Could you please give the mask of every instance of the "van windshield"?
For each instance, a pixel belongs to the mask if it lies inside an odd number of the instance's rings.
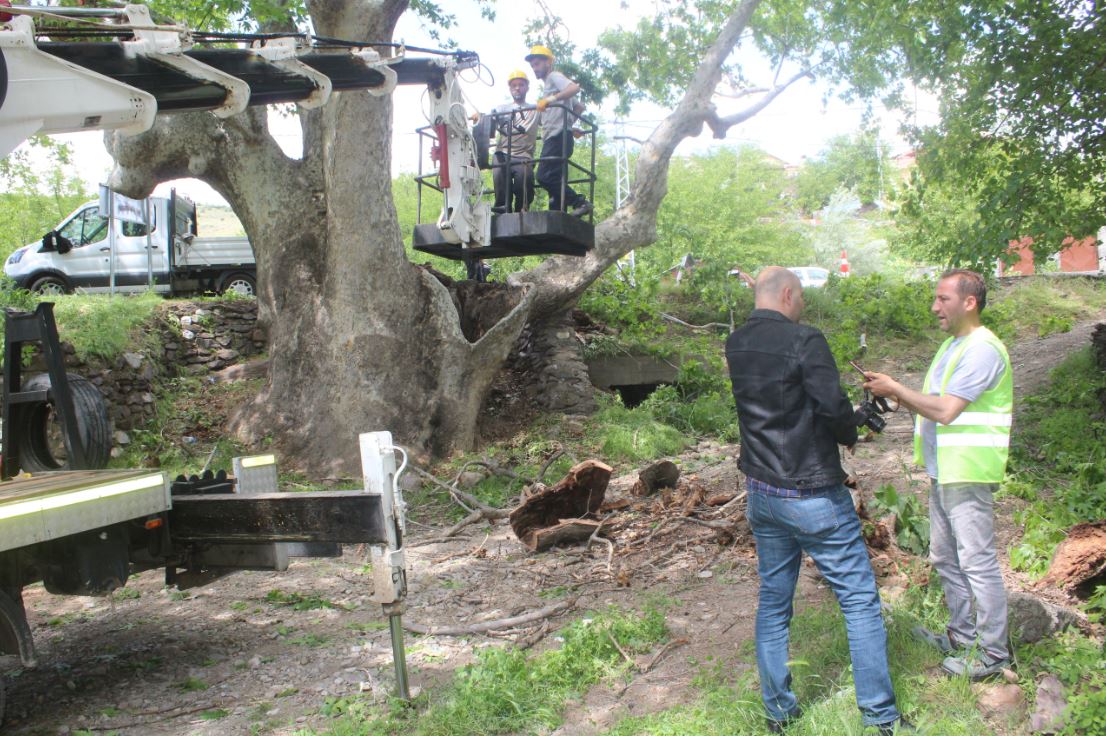
[[[81,211],[59,230],[60,234],[72,243],[73,247],[81,247],[88,244],[98,242],[106,238],[107,234],[108,218],[100,216],[98,207],[90,207]]]

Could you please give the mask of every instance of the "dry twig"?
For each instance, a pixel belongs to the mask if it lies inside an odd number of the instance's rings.
[[[413,633],[428,635],[451,636],[462,636],[476,634],[482,634],[492,631],[514,628],[520,625],[544,620],[564,612],[575,606],[577,598],[570,598],[526,614],[463,626],[428,626],[411,622],[404,622],[404,628]]]

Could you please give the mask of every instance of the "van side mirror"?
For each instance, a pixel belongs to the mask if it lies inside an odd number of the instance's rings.
[[[55,234],[55,243],[56,249],[59,254],[64,255],[71,251],[73,247],[72,242],[67,238],[59,233]]]
[[[41,247],[40,252],[52,252],[56,250],[56,238],[58,234],[57,231],[51,231],[45,234],[41,242]]]

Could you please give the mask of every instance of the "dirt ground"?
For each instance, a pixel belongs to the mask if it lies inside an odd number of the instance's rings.
[[[81,730],[125,734],[288,734],[303,727],[325,728],[327,718],[318,712],[326,698],[370,693],[384,699],[394,682],[388,632],[378,605],[370,602],[371,580],[364,570],[366,550],[350,547],[341,558],[298,560],[284,573],[242,572],[190,591],[167,590],[159,572],[140,573],[112,598],[54,597],[35,585],[24,593],[41,665],[23,672],[14,658],[0,660],[9,687],[5,734],[65,734]],[[743,521],[735,537],[722,539],[705,527],[679,524],[647,545],[649,553],[623,558],[617,537],[610,572],[604,544],[531,554],[504,525],[470,527],[457,538],[437,542],[444,528],[410,525],[408,621],[435,626],[472,623],[520,614],[575,597],[575,606],[550,625],[611,604],[637,607],[668,600],[667,620],[676,644],[626,687],[598,686],[570,708],[557,736],[584,736],[599,733],[626,715],[651,712],[688,701],[697,663],[713,658],[736,669],[744,667],[752,636],[756,594],[755,550]],[[911,418],[904,412],[893,415],[884,434],[845,459],[867,496],[886,482],[923,497],[928,486],[921,474],[909,470]],[[493,637],[406,636],[412,685],[432,689],[484,646],[535,639],[545,631],[538,624]],[[1011,351],[1019,395],[1035,389],[1065,355],[1089,342],[1090,322],[1063,334],[1017,344]],[[738,447],[705,443],[676,459],[686,475],[693,472],[708,494],[735,493],[742,480],[732,460]],[[1000,549],[1004,551],[1020,532],[1012,522],[1017,499],[998,503]],[[813,601],[825,596],[812,571],[801,576],[800,595]],[[636,473],[613,479],[607,499],[626,497]],[[1008,584],[1020,588],[1026,582],[1008,572]],[[904,382],[920,384],[919,375],[902,375]],[[548,636],[537,647],[555,644]]]

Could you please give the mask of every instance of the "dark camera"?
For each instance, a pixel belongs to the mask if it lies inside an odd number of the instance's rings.
[[[885,410],[878,403],[866,399],[860,403],[855,412],[854,417],[854,421],[857,427],[867,427],[872,431],[876,433],[881,433],[886,425],[886,420],[881,416]]]

